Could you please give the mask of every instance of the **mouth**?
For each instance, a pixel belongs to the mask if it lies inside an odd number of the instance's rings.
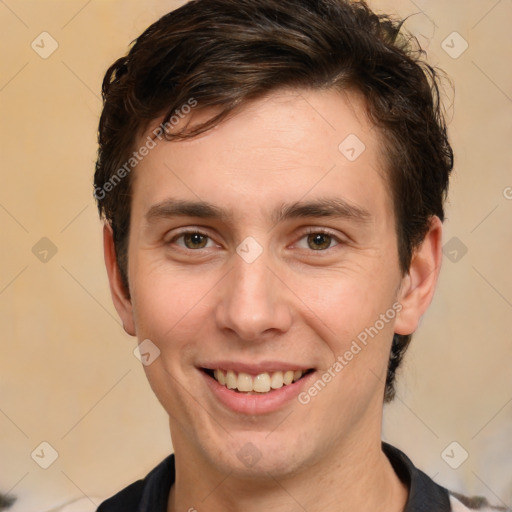
[[[269,394],[277,390],[290,385],[304,378],[315,370],[313,368],[305,370],[300,369],[292,370],[281,370],[269,372],[262,372],[254,375],[244,372],[238,372],[231,370],[200,368],[203,372],[222,386],[237,393],[248,395],[262,395]]]

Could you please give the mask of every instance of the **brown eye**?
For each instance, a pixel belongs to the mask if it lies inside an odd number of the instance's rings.
[[[208,240],[207,236],[200,233],[187,233],[182,235],[184,242],[185,246],[189,249],[200,249],[206,246]]]
[[[331,246],[332,238],[329,234],[318,232],[320,233],[314,233],[307,236],[308,247],[314,250],[322,250],[327,249]]]

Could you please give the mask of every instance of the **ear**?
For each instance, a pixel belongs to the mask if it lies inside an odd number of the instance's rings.
[[[440,270],[442,258],[442,224],[438,216],[432,216],[429,230],[420,246],[414,251],[408,273],[403,278],[398,294],[398,300],[403,308],[397,317],[394,330],[396,334],[406,335],[411,334],[417,329],[422,316],[426,311],[432,300],[436,286]]]
[[[114,305],[122,321],[124,330],[130,335],[135,336],[135,327],[133,319],[133,311],[131,301],[122,281],[120,272],[116,257],[112,227],[105,222],[103,231],[104,253],[104,258],[110,286],[111,293]]]

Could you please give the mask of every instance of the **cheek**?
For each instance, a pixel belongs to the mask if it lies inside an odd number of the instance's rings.
[[[294,290],[305,305],[309,306],[318,317],[318,321],[322,321],[329,327],[342,339],[356,335],[365,328],[373,325],[387,310],[391,308],[395,300],[398,278],[390,273],[386,275],[379,269],[367,268],[363,271],[329,272],[321,276],[317,275],[314,279],[303,277],[297,279],[294,285]]]
[[[380,399],[386,376],[395,320],[400,306],[396,301],[394,291],[394,280],[375,277],[372,281],[356,275],[337,280],[331,279],[315,280],[315,291],[304,284],[301,296],[314,312],[307,322],[309,328],[322,340],[318,346],[320,350],[328,347],[329,353],[324,360],[324,365],[319,372],[319,378],[327,377],[331,383],[320,394],[316,404],[323,404],[327,411],[332,405],[350,410],[356,416],[363,413],[370,400]],[[310,387],[306,392],[312,397],[318,392]],[[347,420],[339,419],[342,423]]]
[[[164,357],[161,362],[170,371],[180,373],[189,369],[191,360],[201,351],[201,346],[214,334],[214,305],[211,298],[219,286],[223,285],[223,272],[198,267],[184,270],[177,267],[169,269],[168,265],[139,257],[137,264],[133,266],[135,282],[132,298],[133,310],[136,332],[139,340],[149,339],[156,344]]]
[[[163,273],[142,264],[144,271],[136,275],[138,284],[133,295],[133,307],[136,330],[139,341],[150,339],[158,348],[161,354],[149,365],[144,367],[147,378],[156,396],[172,418],[185,426],[187,421],[193,421],[188,415],[185,419],[176,416],[176,411],[193,410],[198,405],[187,390],[192,382],[196,385],[197,371],[193,364],[194,359],[200,351],[211,329],[212,309],[207,300],[209,291],[215,286],[218,279],[210,278],[206,272],[195,275],[183,275],[178,271]],[[195,400],[202,400],[195,390],[194,395]],[[205,324],[210,319],[209,329]]]
[[[303,300],[316,314],[309,316],[309,326],[321,339],[324,345],[328,347],[330,353],[325,360],[325,367],[321,369],[334,375],[333,384],[329,386],[330,391],[323,396],[324,403],[336,402],[341,395],[355,408],[367,403],[368,397],[376,395],[385,381],[397,310],[401,307],[397,304],[395,292],[398,274],[391,272],[385,273],[377,268],[380,264],[373,268],[367,267],[365,272],[346,272],[342,275],[325,275],[322,279],[304,280],[298,292]],[[335,361],[339,363],[336,368],[332,368]]]

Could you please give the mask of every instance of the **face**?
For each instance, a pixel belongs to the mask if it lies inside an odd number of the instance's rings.
[[[127,331],[142,340],[149,339],[161,353],[145,370],[152,388],[169,415],[174,450],[211,467],[241,475],[290,475],[319,463],[334,465],[341,455],[373,438],[380,441],[381,413],[386,370],[393,333],[410,329],[410,307],[404,305],[411,280],[400,273],[392,201],[389,195],[379,134],[365,117],[362,100],[354,94],[331,91],[281,91],[251,103],[212,130],[192,140],[158,143],[137,167],[134,175],[128,273],[130,299],[120,297],[115,275],[110,272],[116,305]],[[190,113],[189,122],[204,121],[206,112]],[[414,322],[421,313],[413,311]]]

